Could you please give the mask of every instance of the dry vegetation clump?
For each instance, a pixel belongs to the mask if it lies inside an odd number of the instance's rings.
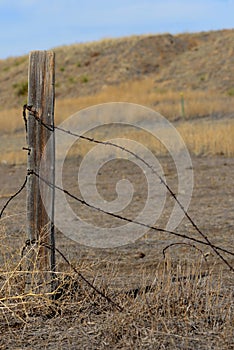
[[[199,156],[203,156],[224,155],[228,157],[233,157],[234,155],[233,139],[234,135],[234,124],[233,120],[213,121],[209,120],[204,122],[191,124],[189,123],[184,123],[178,126],[178,130],[184,141],[191,153]]]
[[[0,340],[0,347],[13,349],[33,346],[34,349],[62,349],[66,348],[73,349],[79,348],[92,349],[231,349],[233,345],[233,291],[226,286],[221,270],[209,267],[206,263],[203,256],[198,257],[193,261],[185,259],[175,262],[169,253],[165,259],[159,262],[149,278],[142,267],[141,283],[136,288],[129,285],[128,276],[118,269],[117,264],[113,270],[113,262],[109,262],[109,270],[104,271],[102,261],[98,261],[92,265],[78,260],[74,268],[62,260],[58,263],[55,282],[57,287],[51,293],[48,273],[38,272],[38,249],[36,246],[29,249],[22,258],[6,254],[1,265],[0,298],[0,327],[2,336]],[[29,271],[25,269],[25,262],[34,251],[34,268]],[[85,282],[82,276],[86,277],[97,290],[95,290]],[[120,278],[124,282],[124,287],[120,288],[116,282]],[[1,253],[6,252],[6,246],[1,243]],[[108,301],[103,295],[110,297]],[[43,280],[42,275],[48,278]]]

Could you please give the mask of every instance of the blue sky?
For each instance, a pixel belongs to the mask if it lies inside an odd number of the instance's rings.
[[[234,0],[118,0],[100,0],[96,1],[84,0],[0,0],[0,59],[12,56],[27,54],[32,50],[47,50],[58,46],[113,37],[120,37],[135,34],[154,34],[167,32],[171,33],[192,32],[234,28]]]

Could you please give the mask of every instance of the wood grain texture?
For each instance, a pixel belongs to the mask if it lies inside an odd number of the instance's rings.
[[[55,157],[54,132],[50,130],[39,123],[35,118],[35,113],[42,122],[51,125],[53,130],[54,122],[54,100],[55,96],[54,91],[55,73],[55,53],[48,51],[32,51],[29,57],[29,73],[28,80],[29,84],[28,97],[28,105],[32,107],[32,111],[29,111],[27,123],[28,131],[27,140],[30,151],[28,157],[28,169],[32,170],[54,185]],[[27,230],[29,239],[54,246],[54,230],[53,226],[54,208],[54,189],[49,187],[40,181],[34,174],[28,176],[27,193]],[[41,247],[40,252],[41,261],[44,268],[54,270],[55,268],[55,261],[54,254],[51,254],[50,263],[49,262],[49,250]],[[46,211],[42,199],[46,202]],[[43,160],[41,168],[41,160]]]

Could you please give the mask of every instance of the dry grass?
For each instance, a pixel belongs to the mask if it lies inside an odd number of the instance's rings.
[[[99,93],[95,95],[81,97],[72,99],[58,100],[56,104],[56,122],[59,123],[77,111],[94,105],[109,102],[128,102],[143,105],[153,109],[171,121],[182,119],[181,98],[180,91],[166,90],[159,87],[155,87],[155,81],[151,78],[145,78],[147,79],[123,83],[118,86],[107,86]],[[234,100],[233,96],[228,96],[219,92],[213,91],[191,90],[183,91],[185,106],[185,119],[188,119],[215,115],[216,116],[221,116],[233,114]]]
[[[230,120],[214,122],[203,122],[194,124],[186,123],[179,125],[178,130],[183,138],[188,148],[193,154],[198,155],[204,155],[208,156],[213,155],[224,155],[228,157],[234,157],[234,120],[230,119]]]
[[[150,271],[141,268],[141,284],[133,290],[128,278],[113,260],[105,263],[105,269],[102,260],[90,263],[80,261],[76,263],[76,269],[81,273],[89,278],[95,286],[123,308],[120,312],[114,305],[98,294],[83,281],[69,265],[64,264],[60,261],[57,271],[57,288],[52,294],[48,289],[48,281],[44,283],[37,270],[38,263],[34,263],[34,269],[29,273],[24,269],[25,263],[33,249],[34,256],[38,257],[38,251],[37,246],[25,252],[24,258],[20,258],[18,250],[13,253],[13,248],[7,246],[7,237],[3,233],[0,248],[2,256],[0,290],[0,326],[3,336],[0,341],[1,348],[20,348],[32,343],[34,349],[47,348],[51,349],[66,348],[76,349],[79,343],[79,348],[100,349],[222,349],[230,349],[233,345],[233,292],[225,286],[222,271],[214,266],[209,267],[203,257],[198,255],[195,260],[185,259],[175,262],[169,252],[164,261],[159,261],[155,269]],[[125,283],[123,287],[118,287],[118,279]],[[30,281],[30,285],[25,284]]]
[[[106,256],[96,254],[84,257],[86,253],[84,249],[77,260],[77,252],[71,252],[77,271],[88,278],[96,287],[124,309],[119,310],[84,282],[78,273],[58,255],[55,292],[50,290],[50,273],[39,271],[39,247],[28,248],[21,257],[25,234],[22,230],[17,240],[2,224],[0,246],[0,327],[1,333],[0,348],[69,349],[83,348],[88,349],[229,349],[234,348],[233,337],[233,291],[230,282],[230,272],[223,271],[215,260],[207,261],[205,255],[198,252],[185,255],[183,250],[176,258],[171,248],[165,259],[139,262],[128,251],[129,260],[120,262],[114,252]],[[217,155],[234,156],[233,88],[231,79],[233,52],[231,45],[233,38],[233,30],[206,34],[151,37],[137,37],[59,48],[56,53],[57,61],[56,83],[57,95],[55,119],[57,124],[79,110],[97,104],[115,101],[125,101],[147,106],[157,111],[174,123],[190,151],[196,155]],[[26,145],[21,107],[4,110],[2,106],[18,106],[26,102],[27,56],[0,62],[1,68],[2,104],[0,114],[0,161],[10,163],[25,163],[27,154],[20,149]],[[166,149],[144,132],[140,133],[130,128],[125,130],[121,135],[141,142],[157,154],[163,154]],[[84,155],[91,146],[85,140],[73,148],[71,153]],[[98,139],[116,137],[116,130],[104,131],[100,129],[93,136]],[[185,115],[183,116],[181,105],[181,92],[183,92],[185,104]],[[156,62],[160,69],[155,64],[155,52],[160,52]],[[17,224],[12,223],[14,216],[7,219],[20,230]],[[210,51],[214,53],[212,59],[208,59]],[[30,258],[32,270],[27,269]],[[223,64],[223,55],[226,59]]]
[[[58,124],[74,113],[85,108],[98,104],[109,102],[128,102],[143,105],[153,109],[171,121],[182,119],[181,98],[180,91],[167,90],[159,87],[155,87],[155,81],[151,78],[144,78],[146,79],[123,83],[118,86],[107,86],[103,88],[101,92],[93,95],[82,96],[78,98],[66,99],[57,99],[56,103],[55,116],[56,123]],[[234,97],[215,91],[191,90],[183,91],[185,106],[185,119],[188,119],[209,116],[222,116],[233,115]],[[22,107],[19,107],[0,111],[0,132],[9,133],[13,133],[23,128],[22,117]]]
[[[20,130],[21,132],[23,129],[23,125],[22,120],[23,122],[22,115],[22,106],[18,108],[7,109],[0,112],[0,134],[13,134]]]
[[[95,95],[71,99],[57,100],[55,112],[55,121],[57,125],[71,115],[84,108],[103,103],[116,101],[137,103],[153,109],[161,114],[174,123],[192,154],[199,155],[215,155],[222,154],[226,156],[234,156],[234,130],[232,117],[234,101],[233,96],[229,96],[213,91],[208,92],[200,91],[184,91],[185,111],[185,116],[182,118],[181,100],[181,96],[179,92],[156,89],[154,86],[154,79],[148,78],[141,81],[137,81],[124,83],[117,87],[105,87],[102,92]],[[0,112],[0,132],[5,135],[2,138],[1,155],[0,160],[3,162],[18,164],[26,161],[26,154],[21,150],[25,143],[25,137],[23,133],[24,124],[22,118],[22,112],[19,108]],[[85,154],[86,150],[85,144],[78,150],[79,154]],[[149,144],[147,136],[142,136],[141,142]],[[150,146],[157,152],[162,150],[161,146]],[[102,138],[102,134],[95,134],[96,138]],[[134,139],[134,134],[130,133],[128,136]]]

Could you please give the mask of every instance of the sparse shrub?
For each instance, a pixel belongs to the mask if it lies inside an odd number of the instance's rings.
[[[160,94],[165,94],[169,91],[168,90],[163,88],[155,87],[154,89],[153,87],[153,92]]]
[[[87,75],[83,75],[83,77],[82,75],[80,79],[81,83],[86,83],[90,80],[89,79]]]
[[[76,65],[77,67],[81,67],[81,62],[78,61]]]
[[[63,72],[65,71],[65,67],[61,66],[63,67],[60,67],[60,71]]]
[[[230,88],[227,92],[228,96],[234,96],[234,87]]]
[[[100,54],[100,52],[96,51],[92,52],[90,54],[91,57],[98,57]]]
[[[26,96],[28,92],[28,81],[26,81],[22,82],[13,84],[13,88],[17,90],[16,91],[17,96]]]
[[[74,77],[69,77],[68,79],[69,83],[73,83],[72,84],[76,82]]]
[[[27,60],[27,57],[19,57],[21,58],[17,58],[14,62],[13,65],[16,66],[18,66],[23,63]]]
[[[206,79],[206,75],[204,74],[203,73],[200,77],[200,81],[205,81]]]

